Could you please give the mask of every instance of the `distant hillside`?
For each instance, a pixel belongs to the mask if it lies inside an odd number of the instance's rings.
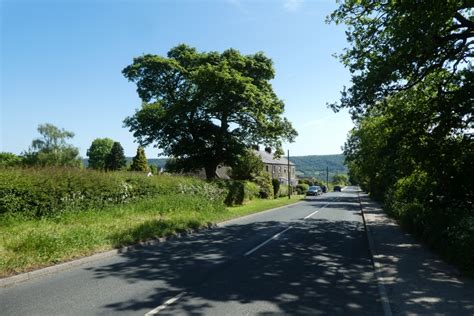
[[[331,179],[333,175],[338,174],[347,174],[348,170],[344,163],[344,156],[341,154],[337,155],[320,155],[298,156],[290,157],[290,161],[292,161],[296,166],[297,175],[300,177],[315,177],[322,180],[326,179],[326,167],[329,171],[329,178]]]

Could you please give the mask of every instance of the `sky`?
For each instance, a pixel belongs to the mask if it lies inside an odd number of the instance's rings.
[[[134,113],[141,103],[136,92],[136,86],[124,78],[121,72],[135,57],[145,54],[165,55],[172,48],[183,42],[201,51],[222,51],[233,47],[243,54],[253,54],[260,51],[273,60],[276,75],[272,83],[275,92],[285,103],[285,115],[300,134],[293,144],[284,144],[284,150],[295,156],[333,154],[340,153],[348,132],[353,126],[347,111],[335,113],[325,105],[338,100],[343,86],[350,84],[350,72],[332,55],[341,53],[347,45],[343,26],[325,23],[325,17],[336,8],[335,0],[87,0],[0,0],[1,21],[0,84],[0,151],[18,154],[28,149],[33,139],[39,137],[37,130],[39,124],[49,123],[75,133],[75,137],[68,142],[79,148],[81,156],[86,157],[86,152],[94,139],[108,137],[120,142],[127,156],[135,156],[137,145],[132,134],[123,125],[123,120]],[[147,158],[156,158],[160,151],[150,146],[146,148]]]

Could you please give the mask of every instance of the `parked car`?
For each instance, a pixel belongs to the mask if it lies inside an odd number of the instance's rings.
[[[322,194],[322,190],[320,186],[310,186],[307,191],[306,194],[306,196],[317,196]]]
[[[341,186],[334,186],[334,192],[341,192]]]

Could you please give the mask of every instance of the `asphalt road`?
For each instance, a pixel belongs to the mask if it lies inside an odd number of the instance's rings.
[[[356,193],[350,190],[339,193],[330,193],[290,206],[226,222],[218,228],[120,254],[106,259],[12,286],[0,289],[0,315],[6,315],[245,315],[293,314],[298,315],[339,314],[353,314],[384,315],[371,262],[365,233]]]

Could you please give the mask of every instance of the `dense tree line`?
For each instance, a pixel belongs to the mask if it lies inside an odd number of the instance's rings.
[[[474,70],[472,62],[474,37],[473,1],[357,1],[347,0],[331,15],[330,20],[349,25],[347,36],[351,46],[340,57],[352,73],[352,86],[343,90],[341,101],[332,105],[333,109],[348,108],[352,114],[355,126],[346,143],[344,153],[350,169],[350,176],[375,197],[383,201],[388,211],[400,220],[403,225],[423,238],[432,246],[465,269],[474,271],[474,217],[472,180],[474,176],[473,112]]]

